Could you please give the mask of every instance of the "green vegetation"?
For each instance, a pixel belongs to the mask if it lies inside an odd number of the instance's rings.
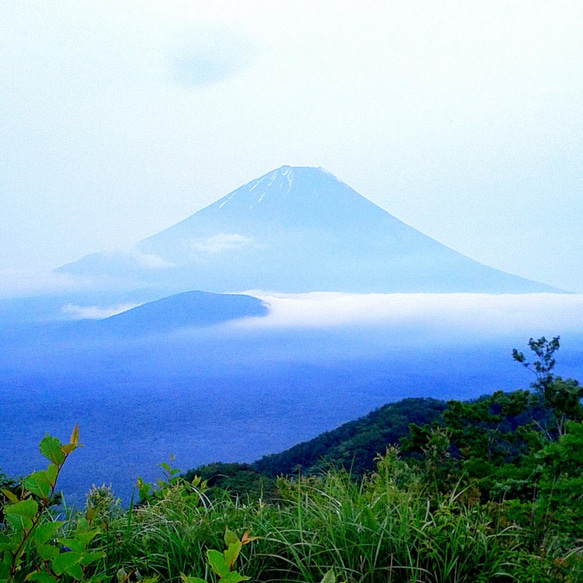
[[[183,475],[169,464],[161,464],[163,477],[153,485],[138,479],[139,503],[123,510],[109,487],[95,487],[87,494],[85,509],[60,515],[53,504],[59,470],[79,445],[76,428],[66,445],[49,436],[40,443],[41,451],[50,462],[48,468],[25,478],[20,485],[1,475],[3,517],[0,526],[0,582],[42,581],[236,583],[241,581],[439,583],[483,582],[574,583],[583,581],[583,413],[580,402],[583,390],[575,380],[558,378],[552,371],[560,340],[540,338],[529,343],[536,359],[531,363],[517,350],[513,357],[536,374],[530,390],[493,394],[472,402],[409,400],[382,408],[368,416],[276,456],[269,456],[253,464],[210,464]]]

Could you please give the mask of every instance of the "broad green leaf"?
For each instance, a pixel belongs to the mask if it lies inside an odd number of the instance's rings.
[[[230,544],[223,554],[225,564],[229,566],[229,570],[233,568],[233,566],[236,561],[238,557],[242,547],[242,543],[238,540],[235,542]]]
[[[106,557],[106,553],[101,551],[95,551],[97,552],[88,553],[84,554],[80,564],[85,567],[96,561]]]
[[[246,581],[250,579],[250,577],[246,576],[244,576],[235,571],[230,571],[225,577],[221,578],[221,583],[238,583],[242,581]]]
[[[46,435],[39,444],[39,449],[41,454],[55,465],[60,466],[64,462],[65,456],[61,450],[62,444],[57,438],[47,435]]]
[[[34,494],[45,500],[49,497],[51,489],[50,479],[45,470],[41,470],[33,473],[26,477],[23,482],[24,487],[33,494]]]
[[[198,577],[187,576],[182,573],[181,574],[181,579],[186,583],[207,583],[205,580]]]
[[[227,547],[234,543],[238,542],[239,540],[237,536],[231,531],[227,528],[225,531],[224,540],[225,544]]]
[[[329,570],[324,576],[321,581],[321,583],[336,583],[336,578],[334,573],[333,570]]]
[[[38,511],[38,505],[36,501],[30,499],[21,501],[14,504],[7,505],[4,507],[4,511],[5,515],[15,515],[25,517],[31,519],[35,517]]]
[[[88,545],[99,532],[97,529],[95,529],[90,531],[84,532],[76,532],[75,537],[75,539],[85,545]]]
[[[12,503],[17,503],[19,500],[17,496],[12,492],[9,490],[5,489],[1,489],[2,494]]]
[[[13,551],[17,549],[21,542],[21,538],[20,534],[16,536],[8,536],[0,532],[0,551],[4,550]],[[1,559],[0,561],[0,565],[2,565]],[[0,555],[1,558],[1,552]]]
[[[85,546],[82,541],[80,541],[76,538],[62,538],[58,539],[59,544],[63,547],[67,548],[76,553],[81,553],[85,550]]]
[[[212,569],[219,577],[223,577],[229,573],[229,565],[225,563],[225,559],[222,553],[215,549],[211,549],[207,551],[208,561]]]
[[[46,474],[48,478],[51,485],[53,487],[56,483],[58,472],[58,466],[52,463],[48,466],[46,470]]]
[[[56,575],[61,575],[64,573],[71,574],[70,569],[81,562],[81,554],[76,552],[70,551],[72,552],[64,552],[59,554],[52,562],[52,569]]]
[[[66,573],[75,579],[75,580],[80,581],[84,579],[84,574],[82,568],[80,564],[75,564],[73,565],[72,565],[66,569]]]
[[[56,546],[48,544],[37,544],[36,549],[40,557],[45,561],[52,561],[58,554],[58,549]]]
[[[5,521],[12,526],[15,530],[23,530],[27,531],[31,529],[34,524],[30,518],[18,515],[5,514]]]
[[[82,516],[77,520],[76,534],[88,531],[89,527],[89,524],[86,518]]]
[[[34,530],[33,537],[36,542],[43,544],[54,538],[56,533],[60,527],[65,523],[61,521],[57,521],[53,522],[48,522],[40,525]]]
[[[57,579],[57,578],[45,571],[41,572],[37,572],[29,573],[24,581],[31,581],[39,583],[54,583]]]

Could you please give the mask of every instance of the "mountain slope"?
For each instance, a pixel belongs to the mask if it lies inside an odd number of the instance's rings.
[[[104,340],[110,348],[116,346],[116,341],[158,337],[164,338],[168,334],[180,330],[204,328],[247,317],[259,317],[267,315],[268,309],[260,299],[248,295],[236,294],[219,294],[197,291],[192,291],[174,295],[146,303],[109,317],[101,319],[86,319],[74,321],[47,321],[43,322],[25,321],[1,328],[4,341],[11,347],[22,347],[26,350],[33,350],[40,354],[47,347],[56,346],[60,343],[75,342],[70,351],[82,350]]]
[[[300,443],[282,452],[266,455],[252,464],[252,468],[258,472],[274,476],[297,473],[299,468],[305,473],[313,473],[318,470],[326,469],[332,465],[343,466],[358,476],[373,469],[375,464],[374,459],[379,454],[383,454],[386,448],[392,445],[398,445],[400,439],[407,435],[411,422],[418,425],[429,424],[438,419],[446,407],[446,403],[440,400],[425,398],[408,398],[396,402],[387,404],[356,420],[348,422],[333,430],[323,433],[308,441]]]
[[[316,168],[284,166],[248,183],[181,222],[140,242],[134,255],[93,254],[60,269],[66,273],[125,281],[126,285],[155,288],[171,292],[199,289],[220,292],[260,289],[290,292],[331,291],[364,293],[421,292],[437,293],[456,292],[519,293],[559,290],[487,267],[456,252],[426,236],[392,216],[325,171]]]
[[[191,291],[156,300],[102,320],[94,321],[93,325],[105,333],[121,334],[125,336],[153,333],[164,333],[184,328],[204,327],[222,323],[238,318],[263,316],[267,314],[267,308],[259,299],[248,295],[232,294],[219,294],[197,291]]]

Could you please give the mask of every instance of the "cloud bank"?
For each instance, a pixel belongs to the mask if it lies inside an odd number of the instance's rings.
[[[90,306],[82,306],[71,303],[66,303],[62,309],[62,313],[68,316],[73,320],[94,319],[103,319],[111,316],[116,315],[138,306],[139,304],[133,303],[102,307],[96,305]]]
[[[362,326],[379,329],[391,328],[423,330],[429,333],[458,334],[485,337],[520,334],[525,335],[575,333],[583,330],[583,295],[541,293],[537,294],[502,294],[498,295],[482,294],[349,294],[326,292],[299,294],[280,294],[254,291],[250,293],[266,302],[270,309],[268,317],[248,320],[238,325],[257,329],[280,328],[311,329]]]

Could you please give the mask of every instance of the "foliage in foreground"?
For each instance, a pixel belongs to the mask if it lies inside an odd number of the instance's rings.
[[[197,477],[187,479],[167,464],[161,464],[165,476],[154,485],[139,481],[140,503],[124,511],[108,487],[93,488],[88,494],[85,509],[60,518],[53,505],[57,477],[68,456],[79,446],[76,428],[67,445],[47,436],[39,445],[49,467],[26,478],[19,487],[3,488],[3,521],[0,525],[0,582],[45,581],[124,581],[207,583],[238,583],[245,580],[319,583],[323,581],[411,583],[550,582],[574,583],[583,580],[583,416],[580,405],[581,389],[577,382],[552,375],[553,354],[558,348],[558,339],[530,341],[537,360],[531,364],[517,351],[514,359],[532,368],[537,376],[531,392],[501,393],[470,403],[452,402],[432,424],[412,425],[401,449],[390,447],[374,461],[374,469],[354,480],[345,469],[333,469],[310,476],[278,477],[270,486],[269,499],[262,498],[262,486],[247,496],[230,493]]]

